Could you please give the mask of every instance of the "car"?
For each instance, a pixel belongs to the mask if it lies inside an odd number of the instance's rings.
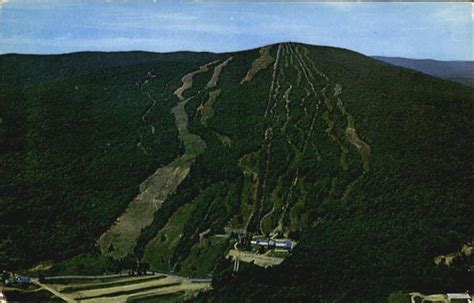
[[[16,276],[12,279],[10,279],[6,280],[5,284],[7,285],[18,286],[26,286],[31,284],[32,282],[31,278],[22,276]]]

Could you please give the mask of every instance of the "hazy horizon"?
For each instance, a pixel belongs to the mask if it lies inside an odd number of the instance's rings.
[[[470,3],[433,3],[307,2],[303,3],[277,2],[273,3],[253,2],[222,2],[218,3],[202,2],[164,2],[156,1],[120,2],[110,1],[102,2],[70,1],[63,3],[56,1],[0,1],[0,54],[12,53],[27,54],[58,54],[89,51],[136,51],[159,52],[190,51],[231,52],[255,48],[264,45],[288,41],[349,49],[370,56],[381,56],[450,61],[473,61],[472,20],[472,8]]]

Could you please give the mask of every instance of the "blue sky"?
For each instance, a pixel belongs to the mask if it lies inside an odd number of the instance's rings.
[[[60,53],[89,50],[109,51],[140,50],[163,52],[180,50],[211,51],[219,52],[241,50],[281,41],[292,41],[348,48],[369,55],[401,56],[415,58],[430,58],[442,60],[474,60],[473,47],[473,6],[469,3],[376,3],[306,2],[302,3],[280,2],[265,3],[261,2],[213,2],[115,1],[42,1],[0,0],[0,53]]]

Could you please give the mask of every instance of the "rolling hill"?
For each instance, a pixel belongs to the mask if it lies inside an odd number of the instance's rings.
[[[395,291],[461,291],[469,287],[471,257],[462,255],[448,265],[433,262],[437,256],[459,252],[463,246],[472,245],[472,195],[473,89],[404,68],[396,67],[345,49],[290,43],[282,43],[237,53],[85,53],[51,56],[0,55],[0,122],[0,240],[0,267],[27,268],[44,261],[52,261],[51,273],[99,273],[118,270],[137,258],[159,272],[173,272],[192,277],[213,277],[213,290],[195,299],[199,302],[382,302]],[[299,243],[281,265],[265,269],[246,263],[235,273],[226,255],[242,234],[291,239]]]
[[[441,61],[426,59],[412,59],[396,57],[391,57],[375,56],[372,58],[394,65],[412,69],[422,72],[429,75],[463,84],[469,86],[474,87],[474,62],[470,61]]]

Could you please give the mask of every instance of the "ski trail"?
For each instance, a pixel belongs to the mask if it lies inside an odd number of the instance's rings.
[[[300,67],[303,74],[306,80],[306,81],[310,86],[313,93],[315,97],[318,97],[318,93],[317,93],[315,88],[312,82],[309,77],[307,68],[303,62],[297,49],[297,47],[295,51],[291,46],[290,48],[292,53],[295,57],[295,59]],[[317,111],[319,108],[320,100],[318,100],[318,104],[316,106]]]
[[[256,206],[258,209],[255,211],[258,213],[258,217],[260,217],[264,200],[270,166],[270,160],[272,144],[273,134],[273,127],[271,122],[269,126],[265,131],[264,136],[265,160],[265,171],[262,182],[261,191],[261,198],[259,202]],[[277,57],[275,61],[273,73],[272,77],[272,81],[267,105],[268,107],[272,100],[274,101],[270,110],[270,115],[275,115],[278,102],[277,101],[277,97],[279,93],[280,87],[280,81],[278,77],[278,73],[280,73],[281,77],[284,77],[283,72],[281,68],[279,68],[279,63],[283,49],[282,44],[279,44],[277,52]],[[278,114],[275,118],[277,124],[279,119]],[[265,112],[265,118],[268,114],[268,112]],[[261,220],[258,222],[261,223]]]
[[[370,146],[358,136],[357,131],[355,127],[355,120],[351,114],[346,110],[340,96],[342,93],[342,85],[336,82],[334,89],[333,97],[337,99],[337,106],[342,114],[346,117],[347,121],[346,134],[346,138],[350,143],[356,147],[360,154],[363,163],[364,173],[368,172],[369,168],[369,160],[371,152]],[[326,81],[330,82],[330,79],[323,73],[315,67],[314,62],[310,61],[308,55],[308,50],[305,48],[302,49],[306,57],[312,66],[313,70],[320,76],[324,78]],[[295,50],[298,52],[298,49]]]
[[[278,47],[276,59],[273,66],[272,80],[270,88],[269,95],[267,103],[267,107],[265,111],[264,117],[266,117],[268,114],[270,103],[272,99],[274,91],[275,81],[276,79],[279,62],[282,49],[282,45],[280,43]]]
[[[283,46],[283,50],[284,50],[283,54],[284,60],[285,58],[284,62],[284,66],[287,70],[290,66],[290,58],[288,48],[286,42]]]
[[[250,69],[241,81],[240,83],[241,85],[245,83],[246,82],[251,81],[256,74],[260,71],[266,69],[274,60],[274,58],[270,55],[270,51],[272,47],[273,46],[269,46],[261,48],[260,47],[259,52],[260,56],[252,63],[252,65]]]
[[[321,101],[317,92],[308,74],[307,68],[298,53],[293,48],[290,43],[289,48],[290,52],[299,66],[302,73],[314,96],[318,100],[316,106],[315,110],[311,118],[311,122],[310,127],[306,135],[301,153],[303,156],[307,148],[308,143],[314,131],[314,128],[317,116],[319,112],[319,106]],[[284,227],[283,224],[284,218],[285,218],[297,184],[299,179],[299,166],[296,170],[289,189],[285,205],[283,206],[282,213],[279,219],[277,227],[274,229],[273,234],[277,234],[283,232]]]
[[[211,78],[206,87],[208,88],[212,88],[216,86],[219,79],[221,73],[223,69],[233,58],[234,57],[229,57],[228,59],[215,67],[214,70],[213,74]]]
[[[148,97],[152,102],[151,106],[148,108],[144,115],[142,115],[142,120],[145,125],[146,123],[146,117],[149,115],[156,104],[157,102],[157,100],[151,96],[150,92],[146,92],[146,94]]]
[[[178,186],[182,183],[189,173],[192,161],[201,153],[203,152],[206,146],[205,142],[198,136],[189,132],[187,128],[188,122],[188,118],[185,108],[186,103],[194,97],[184,99],[183,94],[186,90],[192,87],[193,76],[208,70],[208,66],[214,64],[216,61],[200,66],[198,70],[189,73],[182,77],[182,86],[177,89],[174,93],[177,97],[179,101],[177,105],[172,108],[171,111],[175,117],[175,121],[179,136],[185,147],[185,153],[166,166],[158,168],[155,173],[140,184],[139,193],[128,206],[123,214],[119,216],[114,224],[101,236],[97,242],[98,247],[104,255],[109,256],[116,260],[121,259],[132,253],[138,239],[142,230],[153,222],[154,213],[158,210],[167,198],[177,190]]]
[[[369,144],[368,144],[360,138],[355,127],[355,120],[351,114],[346,110],[340,96],[342,93],[342,85],[336,84],[333,95],[337,100],[337,106],[342,114],[346,116],[347,122],[347,126],[345,132],[347,141],[357,148],[359,153],[363,163],[364,174],[369,171],[369,163],[371,152],[371,148]]]
[[[289,124],[290,118],[290,109],[289,107],[291,102],[289,98],[290,93],[293,87],[290,83],[289,86],[285,92],[283,97],[285,101],[286,119],[283,129],[286,129],[288,122]]]
[[[207,101],[203,104],[202,103],[198,109],[198,110],[201,115],[200,120],[200,122],[203,126],[208,127],[208,125],[207,121],[213,117],[214,115],[214,109],[213,107],[221,93],[221,89],[216,89],[216,90],[209,92],[209,96]]]
[[[157,100],[151,96],[150,92],[146,92],[147,97],[152,101],[152,103],[147,110],[142,116],[141,118],[142,122],[146,125],[147,124],[146,119],[146,118],[151,112],[157,102]],[[143,135],[140,135],[140,141],[136,144],[139,149],[146,155],[150,155],[146,149],[143,144]],[[144,85],[148,83],[149,83],[149,79],[146,79],[141,85],[137,82],[135,81],[136,85],[138,86],[140,90],[142,90]],[[155,132],[155,126],[152,124],[150,124],[151,132],[152,136]]]
[[[186,101],[183,95],[185,91],[192,87],[193,79],[194,76],[200,73],[206,72],[209,70],[209,66],[219,62],[219,60],[217,60],[200,66],[198,70],[191,72],[183,76],[181,80],[182,82],[182,86],[175,90],[174,95],[176,95],[180,102]]]
[[[356,147],[360,155],[363,166],[363,174],[348,184],[342,196],[342,199],[346,200],[356,183],[360,181],[369,170],[369,163],[371,152],[370,146],[358,136],[355,126],[355,120],[351,114],[346,109],[340,97],[342,93],[342,85],[335,83],[333,97],[337,100],[336,105],[342,115],[346,117],[347,122],[347,126],[345,130],[346,140],[351,144]],[[331,80],[315,66],[313,61],[309,60],[308,51],[305,47],[303,49],[304,54],[310,63],[313,69],[319,76],[324,78],[329,83],[325,88],[329,88]],[[348,148],[338,140],[341,151],[341,164],[344,169],[348,169],[346,161],[346,156],[349,152]],[[329,101],[327,104],[329,110],[333,110],[334,106],[330,101],[330,98],[325,98],[325,101]]]
[[[328,85],[322,89],[321,92],[324,99],[327,110],[322,115],[323,120],[327,123],[327,127],[325,130],[326,134],[338,145],[341,153],[340,156],[340,164],[345,171],[349,169],[346,158],[348,153],[349,153],[349,149],[342,143],[334,132],[334,126],[335,122],[332,119],[332,115],[334,108],[334,104],[332,104],[332,100],[328,94],[328,89],[330,89],[330,85]]]
[[[286,114],[284,122],[281,130],[285,137],[289,145],[292,146],[296,153],[297,148],[292,143],[286,131],[287,126],[291,119],[290,110],[289,106],[291,102],[289,96],[293,88],[292,84],[286,81],[285,74],[283,70],[285,68],[280,68],[279,74],[279,78],[277,78],[277,84],[276,86],[279,91],[280,85],[280,79],[288,85],[286,89],[283,94],[284,110]],[[264,224],[265,220],[271,216],[275,211],[275,204],[273,204],[272,208],[265,214],[261,218],[259,224],[260,233],[265,234],[264,229]],[[273,94],[274,101],[270,114],[274,115],[276,114],[277,100],[278,91]],[[286,62],[288,62],[289,52],[286,45],[283,45],[283,50],[282,55]],[[269,161],[269,152],[268,154],[267,160],[266,175],[265,173],[264,182],[268,177],[268,173],[270,164]],[[279,115],[276,115],[274,121],[277,125],[279,122]],[[264,197],[262,195],[262,204],[263,204]]]
[[[267,217],[269,217],[274,213],[275,209],[275,205],[273,205],[273,206],[269,212],[264,215],[260,221],[259,226],[261,235],[265,235],[264,229],[263,227],[264,221],[265,221]]]
[[[261,211],[261,207],[264,200],[264,196],[267,180],[270,163],[270,156],[272,144],[273,131],[271,122],[264,132],[264,137],[261,149],[265,151],[265,171],[263,177],[261,181],[261,185],[257,189],[257,199],[260,195],[262,197],[256,200],[255,207],[246,224],[245,230],[248,230],[250,224],[255,216],[259,216]],[[283,47],[282,44],[278,44],[277,55],[273,66],[272,79],[269,91],[267,106],[264,115],[265,119],[269,113],[273,114],[276,106],[276,97],[278,93],[280,84],[277,78],[279,64]],[[272,100],[274,101],[270,110],[270,105]]]

